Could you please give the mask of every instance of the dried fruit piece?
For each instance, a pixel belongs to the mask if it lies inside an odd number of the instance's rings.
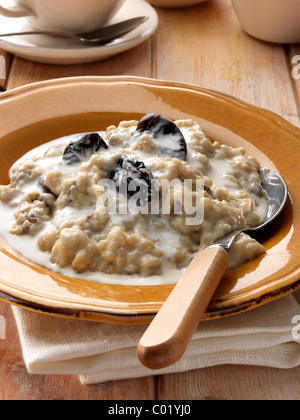
[[[69,145],[66,148],[63,154],[63,161],[70,165],[81,162],[82,160],[91,156],[96,152],[100,150],[100,148],[108,149],[108,146],[102,138],[98,133],[91,133],[89,134],[85,134],[76,139],[71,141]]]
[[[174,122],[159,114],[151,113],[142,118],[137,126],[137,130],[133,138],[132,142],[136,142],[141,135],[145,133],[148,134],[155,144],[157,149],[161,154],[172,158],[176,158],[182,160],[186,160],[187,156],[187,145],[184,137],[181,131]]]
[[[127,195],[129,199],[138,192],[141,197],[137,204],[143,206],[152,200],[152,180],[153,178],[151,172],[145,167],[144,163],[133,158],[128,159],[122,156],[117,162],[116,167],[112,171],[110,175],[110,179],[114,181],[119,192],[128,194]]]

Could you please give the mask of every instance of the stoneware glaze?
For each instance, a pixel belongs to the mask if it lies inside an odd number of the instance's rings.
[[[276,222],[258,235],[267,250],[265,254],[237,268],[227,271],[204,317],[205,320],[232,315],[251,309],[292,292],[300,287],[300,195],[298,170],[300,151],[300,130],[273,113],[255,107],[222,93],[191,85],[132,77],[83,77],[53,80],[25,86],[2,94],[0,101],[1,124],[0,129],[0,184],[8,184],[8,170],[14,162],[32,148],[56,138],[75,133],[100,130],[125,119],[138,119],[150,112],[160,113],[171,119],[191,118],[200,123],[211,138],[236,147],[244,147],[247,154],[256,157],[262,166],[278,171],[286,180],[289,191],[289,198],[285,210]],[[171,285],[155,286],[133,286],[98,284],[65,277],[42,268],[27,260],[12,249],[4,239],[0,237],[0,298],[13,304],[36,311],[59,316],[106,322],[129,324],[149,323],[175,286]]]

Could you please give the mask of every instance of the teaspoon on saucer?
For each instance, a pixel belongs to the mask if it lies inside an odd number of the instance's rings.
[[[102,27],[94,31],[85,33],[77,34],[72,34],[64,32],[54,31],[38,31],[38,30],[0,34],[0,38],[5,37],[15,36],[32,35],[44,35],[56,37],[61,37],[69,39],[73,39],[81,42],[87,44],[100,45],[107,44],[118,38],[123,36],[135,29],[143,23],[147,21],[149,18],[145,16],[141,16],[127,20],[114,24],[108,26]]]

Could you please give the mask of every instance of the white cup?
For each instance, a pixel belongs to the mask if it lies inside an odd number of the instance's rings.
[[[300,0],[232,0],[233,5],[239,19],[242,27],[246,33],[261,40],[278,43],[296,43],[300,42]]]
[[[0,14],[10,18],[23,17],[27,17],[30,23],[34,28],[42,30],[55,30],[76,33],[95,30],[103,25],[108,19],[112,17],[121,6],[125,0],[16,0],[16,5],[8,8],[0,6]]]

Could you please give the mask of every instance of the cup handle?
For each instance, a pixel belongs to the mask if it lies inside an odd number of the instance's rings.
[[[11,18],[15,18],[31,16],[35,16],[35,13],[31,10],[24,6],[20,5],[16,5],[9,8],[5,8],[1,6],[0,7],[0,15]]]

